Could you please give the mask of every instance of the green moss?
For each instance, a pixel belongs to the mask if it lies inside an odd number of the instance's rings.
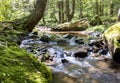
[[[31,54],[29,54],[24,50],[16,46],[12,46],[8,47],[0,46],[0,83],[49,83],[51,80],[52,79],[51,72],[45,65],[37,61],[37,59]]]
[[[83,21],[77,20],[75,21],[67,22],[57,25],[57,27],[52,29],[52,30],[65,31],[81,31],[87,29],[89,25],[87,21]]]
[[[104,35],[105,38],[109,41],[113,41],[114,43],[115,48],[117,46],[119,46],[119,42],[118,41],[120,38],[120,23],[118,23],[110,27],[105,31],[103,35]]]

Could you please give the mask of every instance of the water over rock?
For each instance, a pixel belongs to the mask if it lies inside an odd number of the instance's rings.
[[[82,38],[78,38],[80,39],[75,39],[75,43],[80,44],[84,44],[84,40],[83,42],[84,39]]]
[[[88,47],[84,46],[80,46],[82,47],[79,47],[77,51],[73,54],[74,57],[83,58],[87,56],[88,56]]]

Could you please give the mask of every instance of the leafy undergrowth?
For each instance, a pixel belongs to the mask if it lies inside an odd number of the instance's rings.
[[[24,50],[16,46],[12,46],[8,47],[0,46],[0,83],[46,83],[50,82],[52,78],[50,70],[43,64],[38,62],[36,58],[31,54],[29,54]]]
[[[102,32],[107,29],[107,26],[103,25],[99,25],[91,27],[90,27],[86,30],[92,31],[90,30],[95,31]]]

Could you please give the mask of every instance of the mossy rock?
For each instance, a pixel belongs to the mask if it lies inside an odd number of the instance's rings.
[[[47,83],[51,82],[52,78],[51,71],[42,63],[38,62],[36,58],[31,54],[29,54],[24,50],[16,46],[4,47],[6,46],[0,46],[0,68],[1,66],[0,71],[0,83]]]
[[[114,25],[110,27],[103,33],[103,37],[106,42],[108,46],[108,48],[110,52],[110,54],[111,54],[114,61],[118,63],[120,63],[120,22],[119,22]]]
[[[57,25],[57,27],[52,29],[52,30],[61,31],[80,31],[84,30],[88,28],[89,24],[87,21],[82,21],[79,20],[75,21],[68,22],[61,24]]]

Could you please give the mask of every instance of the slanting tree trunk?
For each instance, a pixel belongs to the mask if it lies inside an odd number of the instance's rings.
[[[24,29],[25,28],[29,31],[27,32],[31,32],[35,26],[40,20],[43,16],[44,14],[47,2],[47,0],[37,0],[35,5],[35,9],[30,15],[27,19],[27,21],[25,21]]]
[[[118,21],[116,22],[120,21],[120,7],[119,9],[117,19],[116,21]]]

